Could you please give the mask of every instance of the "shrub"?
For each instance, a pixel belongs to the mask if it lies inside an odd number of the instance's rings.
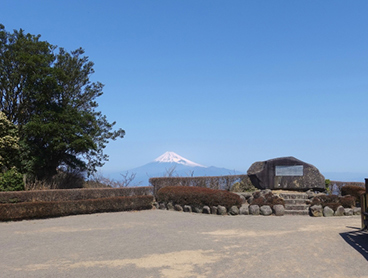
[[[341,205],[345,208],[351,208],[355,207],[356,203],[355,197],[351,196],[342,196],[344,197],[340,197],[340,201]]]
[[[356,202],[357,201],[360,201],[360,195],[364,193],[365,193],[365,188],[361,187],[362,186],[352,185],[346,185],[341,188],[341,195],[344,196],[349,195],[355,197]]]
[[[23,176],[22,174],[17,172],[18,171],[14,168],[11,169],[1,174],[0,175],[0,191],[17,191],[24,190]]]
[[[130,197],[117,197],[96,199],[50,202],[30,202],[14,204],[0,204],[0,221],[16,220],[38,218],[54,217],[70,215],[95,213],[119,211],[135,210],[152,209],[153,196],[132,196]]]
[[[320,194],[312,199],[311,204],[311,206],[316,205],[322,205],[322,207],[328,206],[329,207],[335,211],[339,206],[343,206],[345,208],[351,208],[355,206],[355,198],[351,196],[346,196],[340,197],[336,195],[330,195]]]
[[[249,177],[247,176],[245,176],[240,182],[236,182],[231,188],[231,191],[234,192],[253,192],[257,190],[257,189],[252,183]]]
[[[150,184],[154,187],[155,196],[160,189],[168,186],[180,186],[201,187],[225,190],[229,191],[234,184],[236,182],[247,177],[247,175],[228,175],[226,176],[219,176],[185,177],[166,177],[150,178],[149,180]]]
[[[261,192],[256,192],[254,195],[255,197],[251,203],[250,205],[256,205],[260,206],[267,205],[273,208],[274,205],[278,205],[280,204],[284,206],[285,206],[285,201],[281,198],[271,192],[268,193],[263,196],[262,197]]]
[[[11,192],[4,192],[0,193],[0,203],[23,202],[41,202],[62,201],[81,200],[92,199],[96,199],[116,197],[122,197],[146,195],[152,195],[152,187],[130,187],[128,188],[110,188],[88,189],[65,189],[43,190],[39,190]]]
[[[157,202],[171,202],[175,205],[176,204],[183,205],[202,206],[206,205],[209,206],[216,206],[220,205],[225,206],[228,210],[232,206],[240,207],[242,203],[242,199],[236,194],[226,191],[206,188],[187,186],[168,186],[160,189],[157,193]]]

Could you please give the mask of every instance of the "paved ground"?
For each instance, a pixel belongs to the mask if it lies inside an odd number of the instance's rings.
[[[153,210],[151,211],[112,213],[74,216],[42,220],[0,223],[0,277],[183,277],[345,277],[368,277],[368,234],[359,232],[360,217],[315,218],[304,216],[265,217],[261,216],[217,216]]]

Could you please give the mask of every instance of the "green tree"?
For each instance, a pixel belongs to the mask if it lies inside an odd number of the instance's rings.
[[[12,167],[19,166],[19,138],[17,134],[17,130],[16,126],[9,121],[4,113],[0,111],[0,173],[12,168]]]
[[[95,172],[97,167],[101,167],[108,158],[103,152],[109,140],[123,137],[125,133],[123,129],[113,130],[115,123],[108,122],[106,116],[95,110],[98,106],[96,99],[103,94],[103,85],[98,82],[90,82],[90,75],[94,73],[93,64],[84,54],[83,48],[78,49],[69,53],[62,48],[58,48],[44,41],[40,41],[40,36],[25,34],[23,30],[10,33],[5,31],[4,26],[0,26],[0,108],[13,123],[17,125],[20,138],[20,146],[22,150],[22,171],[31,174],[39,179],[46,179],[56,174],[58,168],[83,170],[90,174]]]

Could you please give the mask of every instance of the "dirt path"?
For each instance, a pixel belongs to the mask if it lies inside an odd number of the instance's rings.
[[[74,216],[53,219],[0,223],[0,277],[177,277],[362,277],[368,277],[368,234],[359,232],[360,217],[344,217],[316,218],[305,216],[266,217],[262,216],[218,216],[154,210],[150,211],[111,213]]]

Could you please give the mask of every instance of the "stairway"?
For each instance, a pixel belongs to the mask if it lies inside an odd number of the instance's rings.
[[[309,215],[309,205],[305,204],[308,199],[308,195],[306,193],[286,192],[288,193],[284,192],[279,194],[280,197],[284,199],[285,203],[285,215]]]

